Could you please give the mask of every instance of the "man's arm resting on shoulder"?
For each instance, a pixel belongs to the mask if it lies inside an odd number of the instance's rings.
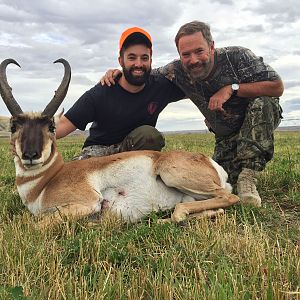
[[[122,75],[122,71],[118,69],[111,69],[107,70],[104,76],[102,76],[99,82],[102,86],[106,85],[108,86],[115,85],[115,80],[121,73]]]
[[[57,139],[62,138],[66,136],[70,133],[76,130],[77,128],[71,121],[64,116],[62,116],[59,120],[58,124],[56,128],[56,137]]]

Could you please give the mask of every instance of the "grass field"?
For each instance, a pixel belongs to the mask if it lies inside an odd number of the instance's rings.
[[[300,210],[300,134],[296,132],[277,132],[275,157],[259,178],[259,190],[263,200],[263,207],[258,209],[237,205],[226,210],[226,214],[213,220],[207,219],[190,221],[183,227],[172,224],[155,224],[158,216],[154,214],[139,224],[125,225],[118,221],[111,219],[99,225],[91,227],[86,220],[69,222],[41,231],[34,226],[37,221],[21,203],[14,184],[14,166],[9,152],[8,139],[0,137],[0,197],[1,201],[0,218],[0,299],[154,299],[188,299],[300,299],[300,246],[299,242]],[[213,151],[213,136],[209,134],[192,134],[188,135],[167,135],[167,150],[179,149],[211,155]],[[81,149],[82,137],[70,137],[59,141],[59,148],[66,160],[70,160]]]

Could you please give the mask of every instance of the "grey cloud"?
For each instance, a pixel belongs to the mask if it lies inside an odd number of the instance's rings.
[[[283,104],[282,102],[282,106],[284,113],[288,113],[294,111],[300,111],[300,96],[299,98],[295,98],[290,100],[286,100]],[[299,119],[300,121],[300,117],[299,115]]]
[[[232,5],[233,4],[233,0],[212,0],[212,2],[226,5]]]
[[[26,65],[30,63],[32,72],[39,69],[37,61],[50,61],[62,56],[70,60],[75,68],[82,71],[104,71],[108,68],[116,65],[116,59],[118,48],[118,41],[120,33],[127,27],[135,25],[152,28],[162,32],[176,21],[175,15],[180,16],[181,5],[173,5],[173,1],[140,1],[136,7],[128,5],[128,1],[118,2],[113,5],[108,1],[73,1],[71,5],[69,1],[31,1],[30,5],[23,5],[23,1],[3,1],[1,13],[1,28],[5,29],[0,33],[0,57],[5,58],[9,55],[21,61]]]
[[[94,82],[87,77],[83,75],[72,75],[72,84],[77,84],[91,86],[94,84],[96,83]]]
[[[284,84],[285,90],[286,90],[290,88],[297,87],[297,86],[300,87],[300,80],[287,80],[283,82],[285,83]]]
[[[294,58],[294,62],[292,62],[288,60],[286,62],[283,58],[283,63],[278,67],[276,69],[279,73],[284,82],[288,82],[290,81],[295,82],[293,81],[298,81],[298,78],[300,78],[300,74],[299,63],[297,65],[297,62],[299,58],[296,55]]]
[[[224,41],[237,39],[235,38],[251,34],[251,36],[255,35],[256,33],[259,34],[265,31],[263,25],[249,25],[245,24],[245,25],[242,24],[241,26],[237,27],[228,26],[228,27],[220,29],[216,29],[213,33],[214,40],[220,43]]]
[[[259,33],[264,32],[264,28],[263,25],[246,25],[239,28],[240,33],[247,33],[251,32],[252,33]]]
[[[269,0],[264,1],[260,1],[255,5],[248,5],[247,10],[251,11],[259,15],[263,15],[267,16],[266,21],[277,26],[288,26],[288,24],[299,21],[300,8],[299,4],[297,0],[275,1]]]
[[[121,33],[126,27],[139,26],[149,31],[153,38],[153,67],[164,65],[178,56],[173,39],[180,25],[198,17],[211,23],[216,46],[234,44],[248,47],[272,66],[273,62],[277,62],[276,69],[285,81],[286,90],[293,87],[293,93],[298,86],[299,70],[296,63],[300,54],[299,37],[296,20],[300,7],[296,1],[289,0],[284,2],[272,1],[261,2],[255,1],[241,3],[236,0],[218,0],[202,3],[197,0],[178,1],[168,0],[140,1],[132,2],[128,0],[111,2],[111,0],[75,0],[71,2],[64,0],[33,0],[29,1],[13,0],[0,0],[0,60],[9,57],[15,58],[21,65],[22,69],[12,66],[8,66],[8,78],[21,105],[33,109],[40,109],[51,98],[64,73],[61,65],[52,65],[54,60],[63,57],[70,62],[72,69],[72,79],[69,92],[64,103],[66,110],[86,90],[95,84],[106,69],[118,67],[118,40]],[[192,120],[165,120],[164,126],[197,126],[203,123],[199,112],[199,120],[191,124]],[[169,109],[178,114],[198,108],[185,106],[186,104],[177,103]],[[229,19],[237,13],[239,18],[245,16],[245,20],[237,24]],[[286,101],[288,110],[297,108],[297,103]],[[0,100],[0,114],[8,114],[4,104]],[[253,21],[249,20],[253,15]]]
[[[206,128],[204,122],[200,122],[199,119],[194,119],[190,118],[185,120],[179,119],[175,119],[169,120],[165,119],[163,120],[159,119],[157,126],[158,129],[162,131],[182,130],[188,129],[191,130],[201,130]]]
[[[9,57],[16,59],[21,65],[22,69],[12,66],[8,66],[7,71],[9,81],[23,108],[25,102],[28,108],[35,109],[39,107],[38,101],[44,104],[52,94],[63,74],[61,66],[51,63],[62,56],[70,62],[73,75],[69,91],[75,99],[85,90],[89,88],[99,80],[101,74],[109,68],[118,67],[118,40],[121,33],[126,27],[137,26],[145,27],[152,34],[160,32],[157,44],[160,42],[163,48],[165,42],[163,36],[164,30],[172,26],[181,12],[181,4],[173,5],[173,1],[168,0],[140,1],[134,5],[127,1],[117,2],[112,5],[110,1],[67,1],[31,1],[29,5],[24,5],[24,1],[2,0],[0,4],[0,61]],[[6,107],[0,102],[0,114],[7,113]],[[92,79],[84,74],[94,74]],[[32,100],[33,95],[39,100]],[[70,102],[67,95],[66,104]]]

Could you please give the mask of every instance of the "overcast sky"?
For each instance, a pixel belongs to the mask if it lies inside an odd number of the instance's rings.
[[[7,68],[7,76],[15,97],[24,111],[41,111],[51,99],[63,76],[63,68],[61,64],[52,64],[54,60],[62,57],[68,60],[72,69],[72,78],[68,94],[62,105],[66,110],[87,90],[95,84],[108,68],[118,67],[118,41],[121,34],[127,27],[138,26],[144,28],[153,36],[153,67],[161,66],[178,57],[174,42],[176,32],[182,24],[195,20],[203,21],[210,24],[216,47],[236,45],[250,48],[256,55],[260,56],[279,73],[285,83],[285,91],[281,101],[284,111],[282,126],[300,125],[300,7],[297,0],[276,1],[272,0],[257,1],[229,0],[212,0],[208,1],[196,0],[166,0],[136,1],[78,0],[67,1],[63,0],[32,0],[28,1],[0,0],[0,59],[13,58],[18,61],[22,68],[12,65]],[[205,129],[204,118],[195,106],[187,99],[174,104],[169,105],[159,117],[158,128],[163,131],[170,130]],[[0,115],[9,115],[8,110],[0,100]]]

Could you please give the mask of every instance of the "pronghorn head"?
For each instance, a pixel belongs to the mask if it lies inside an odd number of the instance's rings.
[[[55,123],[54,118],[38,113],[27,113],[11,117],[11,139],[15,146],[15,151],[25,169],[30,169],[37,168],[43,166],[44,164],[50,156],[54,149],[55,143]]]
[[[24,113],[14,98],[6,77],[6,68],[8,64],[13,63],[19,66],[19,65],[14,59],[5,59],[0,66],[0,93],[6,105],[12,116],[11,119],[11,139],[15,146],[16,153],[20,160],[24,168],[29,169],[41,167],[48,159],[53,151],[53,147],[55,146],[55,124],[54,115],[60,105],[65,97],[67,92],[71,77],[71,69],[69,64],[66,60],[62,59],[55,61],[63,64],[65,69],[64,77],[53,98],[46,107],[42,113]]]

